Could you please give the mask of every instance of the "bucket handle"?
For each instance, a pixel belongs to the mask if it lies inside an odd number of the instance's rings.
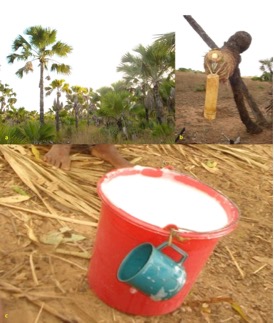
[[[156,249],[160,250],[168,246],[169,247],[173,248],[176,251],[183,256],[181,258],[178,262],[177,260],[176,263],[180,265],[184,263],[188,256],[188,254],[180,248],[174,244],[170,244],[167,242],[165,242],[163,243],[156,248]]]

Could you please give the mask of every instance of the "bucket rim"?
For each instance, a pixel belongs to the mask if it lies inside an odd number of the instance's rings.
[[[210,195],[207,191],[201,190],[202,191],[218,201],[225,212],[231,216],[232,220],[225,226],[212,231],[196,231],[184,229],[177,227],[176,224],[167,224],[164,228],[139,219],[131,215],[122,209],[116,206],[107,198],[102,189],[102,183],[107,180],[110,180],[116,177],[120,174],[125,175],[132,175],[141,173],[140,169],[145,170],[153,170],[157,174],[156,177],[158,177],[159,171],[164,171],[160,168],[138,166],[134,167],[111,170],[100,178],[97,183],[97,191],[101,201],[112,207],[120,218],[140,227],[146,227],[147,230],[169,237],[172,230],[177,232],[176,233],[185,240],[194,239],[198,240],[203,239],[210,239],[219,238],[232,232],[238,224],[240,219],[240,211],[237,205],[233,201],[218,190],[201,181],[198,180],[192,176],[172,170],[163,169],[165,171],[173,174],[175,179],[179,177],[196,184],[214,193],[214,195]],[[216,199],[217,196],[220,199]],[[225,208],[223,204],[226,204]]]

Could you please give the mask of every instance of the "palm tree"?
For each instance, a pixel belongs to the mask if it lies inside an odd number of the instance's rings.
[[[7,120],[12,120],[12,124],[19,124],[25,121],[28,117],[29,112],[23,107],[21,107],[17,109],[13,107],[11,107],[6,113],[7,116]]]
[[[89,88],[88,91],[89,92],[83,93],[83,97],[84,101],[82,105],[83,110],[86,114],[87,122],[88,127],[90,124],[90,119],[92,119],[95,117],[95,113],[97,109],[96,106],[96,96],[92,88]]]
[[[101,96],[101,108],[97,111],[97,115],[103,117],[108,125],[114,122],[117,127],[118,132],[122,133],[128,138],[128,132],[129,110],[131,105],[130,92],[122,89],[114,83],[110,89]]]
[[[155,43],[161,43],[166,46],[167,50],[173,57],[171,57],[171,63],[173,63],[174,64],[173,67],[175,68],[175,34],[174,32],[170,32],[172,33],[160,34],[156,35],[156,38]]]
[[[264,59],[259,61],[261,64],[260,69],[263,73],[261,77],[262,80],[264,81],[268,81],[273,82],[273,57],[269,58],[271,59]]]
[[[157,121],[160,125],[163,120],[163,103],[160,96],[159,87],[162,81],[174,77],[175,59],[175,34],[171,33],[168,38],[161,35],[153,44],[146,47],[140,45],[133,50],[138,54],[134,55],[128,52],[122,57],[121,64],[117,67],[117,71],[125,74],[124,78],[132,88],[140,87],[142,89],[144,102],[149,91],[152,89],[154,97]],[[146,116],[148,116],[148,111],[146,111]]]
[[[50,70],[58,73],[69,74],[71,69],[69,65],[61,64],[54,59],[54,56],[65,57],[72,51],[72,47],[60,41],[56,40],[57,33],[56,29],[44,28],[41,26],[32,26],[25,31],[25,33],[29,38],[28,40],[21,35],[16,38],[12,45],[13,53],[8,56],[7,55],[8,63],[14,63],[14,61],[26,61],[25,65],[16,72],[16,75],[20,78],[22,78],[24,73],[28,75],[28,72],[33,71],[33,66],[32,62],[37,60],[39,62],[40,72],[40,79],[39,83],[40,93],[40,125],[44,125],[44,71],[48,70],[50,60],[51,62],[51,66]]]
[[[56,90],[56,101],[54,98],[53,109],[55,112],[56,132],[58,133],[60,130],[60,120],[59,113],[63,106],[63,103],[60,102],[61,93],[71,93],[71,90],[68,83],[65,83],[65,80],[61,79],[59,80],[55,79],[57,80],[53,80],[48,87],[45,87],[46,92],[46,96],[48,96],[53,93],[52,92]]]
[[[171,80],[164,80],[161,85],[160,89],[160,93],[163,100],[167,108],[168,113],[173,114],[175,114],[175,81]]]
[[[8,84],[2,84],[0,81],[0,113],[2,113],[5,111],[3,110],[8,110],[8,109],[13,107],[17,100],[16,97],[16,93],[14,92],[12,88],[10,88]]]
[[[75,126],[77,130],[78,128],[80,115],[84,108],[85,100],[85,96],[89,93],[89,89],[84,87],[78,86],[72,86],[71,88],[71,92],[67,93],[66,98],[67,96],[67,104],[65,108],[68,110],[72,109],[74,113],[75,119]]]
[[[37,121],[39,118],[38,112],[35,110],[33,110],[29,112],[29,117],[31,121]]]

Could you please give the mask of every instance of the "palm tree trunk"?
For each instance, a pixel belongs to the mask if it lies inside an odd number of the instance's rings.
[[[123,126],[121,118],[119,118],[116,123],[117,123],[118,128],[121,133],[123,130]]]
[[[159,89],[159,85],[158,82],[156,82],[153,88],[153,90],[155,98],[155,104],[156,114],[157,122],[160,124],[162,124],[163,111],[163,105],[162,101],[160,97]]]
[[[60,94],[61,93],[57,92],[57,107],[55,113],[56,130],[57,133],[59,133],[60,129],[60,121],[59,114],[60,108],[60,104],[59,100]]]
[[[143,104],[145,108],[145,117],[147,124],[149,121],[149,108],[148,108],[146,100],[147,98],[145,86],[143,84],[142,88],[143,102]]]
[[[58,107],[55,115],[56,128],[56,132],[59,133],[60,131],[60,122],[59,113],[59,109]]]
[[[40,61],[40,80],[39,84],[40,92],[40,125],[41,127],[44,123],[44,63]]]
[[[74,103],[75,118],[75,126],[76,130],[78,130],[78,126],[79,114],[79,105],[76,101],[76,103]]]
[[[1,113],[4,112],[5,102],[3,101],[1,101],[1,107],[0,111]]]
[[[168,109],[168,112],[174,115],[175,113],[175,88],[172,87],[170,91],[170,93],[168,99],[167,105]]]

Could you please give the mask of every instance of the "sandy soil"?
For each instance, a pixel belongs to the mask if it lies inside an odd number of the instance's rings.
[[[205,97],[205,87],[206,75],[201,73],[187,72],[180,72],[176,71],[176,132],[179,133],[184,126],[186,129],[183,140],[179,143],[218,143],[225,144],[230,142],[226,138],[234,140],[239,137],[242,144],[248,144],[272,143],[273,139],[272,127],[264,129],[262,133],[254,135],[247,133],[245,126],[241,121],[239,115],[233,96],[231,88],[229,84],[220,84],[217,108],[217,112],[216,119],[211,121],[204,118],[203,113]],[[255,101],[268,120],[272,119],[265,111],[265,107],[269,104],[270,96],[269,92],[272,92],[272,85],[266,82],[254,81],[244,77],[244,81]]]
[[[16,203],[4,203],[0,201],[0,322],[25,323],[37,322],[42,323],[80,322],[87,323],[97,322],[150,323],[197,323],[244,322],[269,323],[273,321],[272,312],[272,145],[230,145],[238,157],[231,151],[226,151],[224,147],[193,145],[155,146],[117,146],[124,157],[139,164],[156,167],[170,165],[176,170],[193,176],[220,191],[234,201],[239,207],[241,214],[239,225],[233,233],[222,238],[204,268],[189,294],[178,309],[172,313],[157,317],[144,317],[124,314],[104,304],[90,289],[87,283],[87,271],[89,259],[57,253],[54,247],[39,241],[41,235],[67,226],[78,234],[83,235],[86,239],[75,244],[66,243],[59,246],[62,250],[92,253],[97,228],[91,226],[61,221],[25,211],[24,209],[48,213],[43,201],[47,202],[58,216],[87,221],[91,221],[90,217],[82,212],[74,210],[61,204],[40,190],[41,198],[22,182],[3,156],[0,145],[0,198],[18,194],[18,187],[31,197],[27,200]],[[96,188],[97,180],[112,167],[89,155],[73,155],[72,170],[66,173],[79,186]],[[91,182],[84,178],[81,182],[76,179],[78,168],[84,169],[87,177],[93,175],[95,179]],[[58,190],[65,192],[65,187],[60,184]],[[216,167],[205,167],[215,161]],[[29,158],[36,161],[29,150]],[[48,172],[52,167],[44,166]],[[94,211],[99,216],[99,208]],[[13,189],[17,186],[17,194]],[[33,235],[39,239],[34,241]],[[56,169],[55,173],[62,172]],[[16,210],[13,206],[21,208]]]

